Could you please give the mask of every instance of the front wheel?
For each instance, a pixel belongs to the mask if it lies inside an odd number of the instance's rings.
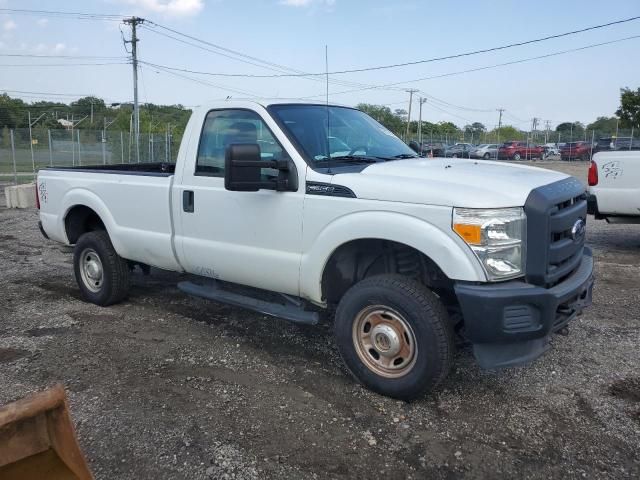
[[[372,390],[383,395],[406,400],[415,398],[430,390],[440,383],[448,375],[454,350],[452,329],[445,308],[436,296],[423,285],[412,279],[399,275],[380,275],[363,280],[352,287],[341,300],[336,311],[334,330],[339,351],[347,367],[356,379]]]
[[[515,153],[513,156],[513,160],[517,161],[521,160],[521,156],[520,153]]]
[[[490,159],[490,155],[489,153],[485,153],[483,157],[485,160],[489,160]]]
[[[115,250],[106,231],[100,230],[86,233],[81,236],[75,246],[73,259],[75,278],[86,301],[102,306],[107,306],[121,301],[127,296],[129,288],[129,269],[126,260],[119,256]]]

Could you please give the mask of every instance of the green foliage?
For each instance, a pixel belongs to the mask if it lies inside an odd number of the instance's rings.
[[[396,113],[392,112],[390,108],[382,105],[362,104],[358,104],[356,108],[366,113],[397,135],[399,135],[406,126],[405,121]],[[405,116],[406,112],[404,112]]]
[[[595,122],[587,125],[586,129],[589,131],[595,131],[595,137],[598,138],[602,136],[611,136],[615,134],[618,127],[619,118],[615,117],[606,117],[602,116],[597,118]]]
[[[621,91],[620,107],[616,112],[616,114],[620,119],[622,127],[628,128],[633,127],[637,128],[640,127],[640,87],[635,91],[628,88],[623,88]]]
[[[564,122],[559,124],[555,129],[556,133],[560,133],[564,137],[568,137],[570,134],[572,138],[578,138],[584,135],[585,129],[584,125],[580,122],[576,121],[574,122]]]
[[[465,136],[472,137],[478,140],[486,130],[485,125],[479,122],[475,122],[470,125],[466,125],[464,128]]]

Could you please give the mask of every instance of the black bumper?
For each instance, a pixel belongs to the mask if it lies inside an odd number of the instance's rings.
[[[461,282],[456,283],[455,291],[462,310],[464,321],[465,337],[473,343],[475,357],[482,368],[499,368],[521,365],[533,361],[547,350],[551,333],[561,330],[592,301],[593,273],[593,258],[590,250],[585,246],[581,264],[567,279],[549,289],[518,281],[480,285]]]
[[[595,216],[599,216],[599,213],[597,203],[597,197],[594,195],[589,194],[587,197],[587,213]]]

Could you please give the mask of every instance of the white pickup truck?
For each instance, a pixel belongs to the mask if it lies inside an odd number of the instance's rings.
[[[640,223],[640,151],[633,151],[615,150],[617,151],[600,152],[595,154],[591,163],[588,174],[588,213],[594,215],[596,219],[605,219],[610,223]]]
[[[74,274],[85,299],[104,307],[127,297],[130,271],[138,265],[195,274],[196,280],[177,285],[183,292],[307,324],[332,320],[338,348],[348,369],[366,386],[382,394],[404,399],[416,397],[441,382],[449,371],[454,351],[454,333],[472,343],[475,356],[482,368],[515,366],[535,360],[548,348],[550,335],[561,330],[591,302],[593,259],[585,244],[586,194],[579,180],[560,173],[504,163],[458,159],[422,159],[379,123],[356,109],[331,105],[227,101],[196,110],[188,123],[176,164],[137,164],[43,169],[36,180],[42,233],[53,240],[74,246]]]

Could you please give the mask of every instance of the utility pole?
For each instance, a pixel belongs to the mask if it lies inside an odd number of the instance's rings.
[[[545,138],[545,144],[548,143],[549,134],[550,128],[550,120],[546,120],[545,123],[546,123]]]
[[[132,47],[131,55],[132,54],[133,77],[134,99],[134,131],[135,139],[136,159],[139,164],[140,159],[139,138],[139,115],[138,92],[138,84],[137,71],[138,67],[137,48],[138,37],[137,36],[137,25],[144,23],[144,19],[137,17],[132,17],[124,20],[124,23],[131,26],[132,35],[130,41],[125,41],[125,43],[131,43]]]
[[[406,91],[410,94],[409,103],[408,114],[407,123],[406,136],[405,141],[408,142],[409,140],[410,123],[411,119],[412,99],[414,93],[418,92],[418,90],[414,89],[410,89]]]
[[[29,132],[30,144],[30,148],[32,163],[33,172],[35,173],[35,164],[33,146],[32,130],[32,126],[36,124],[46,113],[41,114],[37,119],[32,122],[31,119],[30,110],[28,113]]]
[[[419,113],[418,134],[418,141],[420,145],[420,149],[422,149],[422,105],[427,102],[427,98],[420,97],[419,100]]]
[[[500,131],[502,123],[502,117],[503,113],[505,110],[504,108],[500,108],[498,109],[499,115],[499,119],[497,131],[497,141],[498,149],[496,149],[496,161],[498,158],[498,151],[500,147]]]

